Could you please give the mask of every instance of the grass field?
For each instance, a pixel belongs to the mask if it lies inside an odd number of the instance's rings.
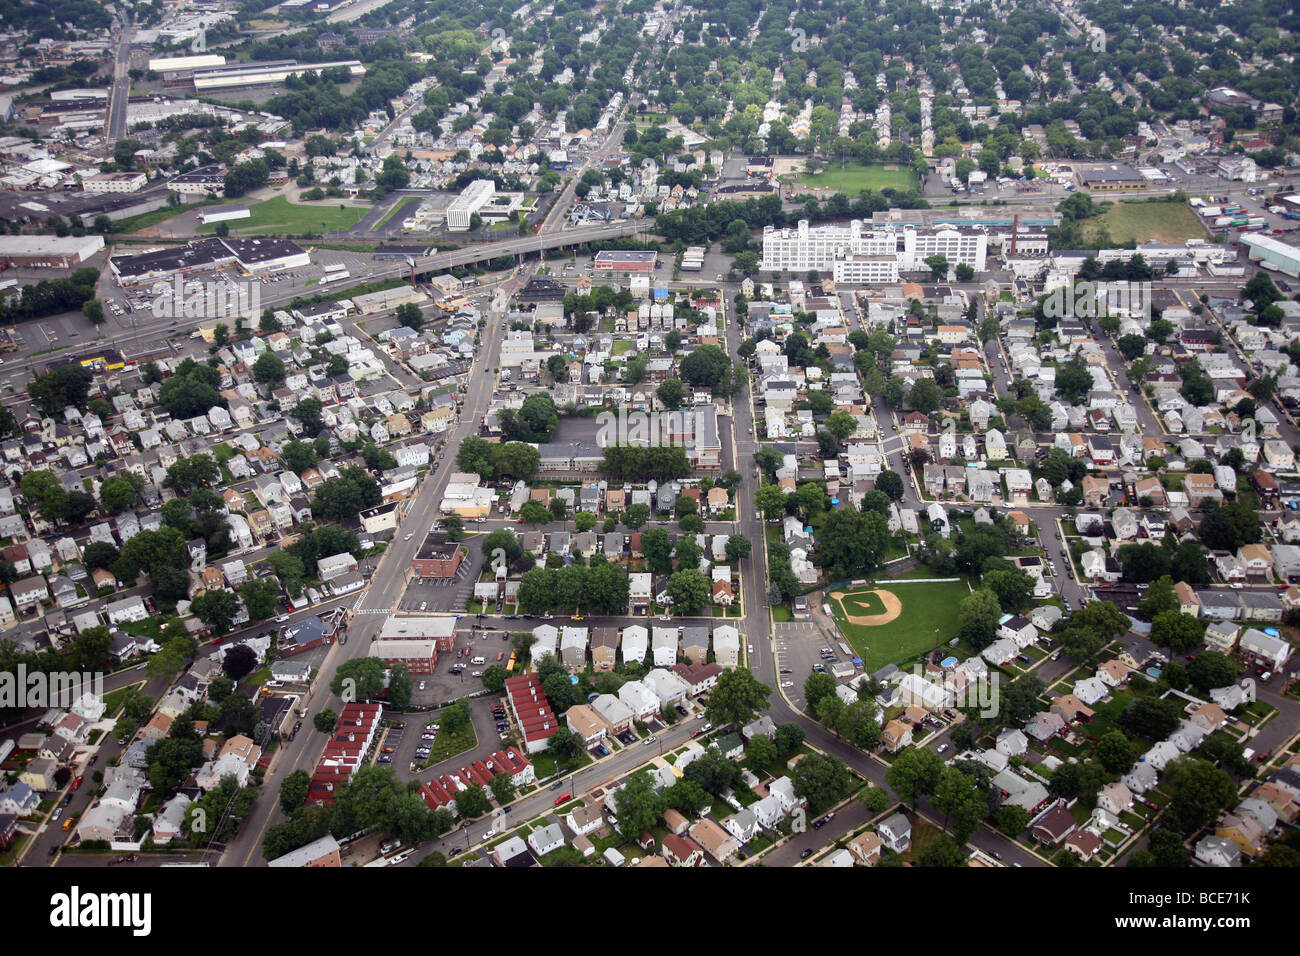
[[[845,600],[852,614],[879,614],[883,609],[877,597],[867,597],[863,592],[879,589],[892,591],[902,602],[901,616],[888,624],[877,626],[861,626],[848,623],[835,601],[831,604],[840,630],[863,661],[868,674],[887,664],[897,664],[914,658],[954,638],[957,630],[957,604],[970,593],[964,579],[948,582],[917,582],[889,581],[845,591]]]
[[[798,183],[807,187],[835,189],[853,195],[864,189],[881,190],[887,188],[906,190],[916,187],[914,171],[909,166],[880,164],[866,165],[850,163],[841,168],[839,163],[832,162],[821,172],[814,175],[805,174],[797,179]]]
[[[365,207],[339,205],[333,202],[314,205],[293,205],[282,195],[266,201],[250,205],[250,219],[229,222],[231,234],[288,234],[319,233],[346,230],[355,225],[368,211]],[[217,224],[199,225],[197,231],[203,233],[213,233]]]
[[[1190,238],[1206,238],[1206,232],[1197,217],[1187,205],[1180,203],[1117,202],[1100,217],[1084,223],[1084,238],[1091,239],[1103,225],[1114,242],[1122,243],[1131,239],[1137,242],[1159,241],[1181,243]]]

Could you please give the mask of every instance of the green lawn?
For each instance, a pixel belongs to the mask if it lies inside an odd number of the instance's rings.
[[[420,197],[409,197],[397,203],[393,207],[382,219],[371,228],[371,232],[377,231],[397,215],[402,214],[405,209],[413,204],[419,205]]]
[[[839,190],[849,194],[855,194],[864,189],[881,190],[887,188],[905,191],[916,187],[914,171],[907,165],[882,164],[864,165],[849,162],[842,167],[838,162],[830,162],[824,170],[814,175],[804,174],[796,180],[799,184],[813,188],[826,188]]]
[[[1205,238],[1206,232],[1198,218],[1186,204],[1169,202],[1154,203],[1142,202],[1116,202],[1102,216],[1084,223],[1084,237],[1090,240],[1097,233],[1099,226],[1104,226],[1115,243],[1119,244],[1132,240],[1138,242],[1157,241],[1182,243],[1191,238]]]
[[[318,233],[347,230],[356,224],[368,211],[366,207],[342,205],[332,200],[310,205],[290,203],[284,196],[277,196],[269,200],[250,204],[250,219],[229,222],[231,234],[253,234],[270,233],[291,234]],[[217,223],[197,226],[199,233],[214,233]]]
[[[901,664],[953,639],[957,630],[957,604],[970,593],[965,580],[935,583],[897,581],[881,582],[880,587],[896,594],[902,603],[902,613],[894,622],[879,626],[864,626],[847,623],[837,602],[830,601],[841,631],[862,660],[868,673],[888,664]],[[866,598],[861,592],[877,589],[876,585],[845,591],[851,614],[879,613],[878,597]],[[868,602],[878,602],[872,609]]]
[[[430,757],[423,765],[423,769],[443,761],[453,756],[471,749],[477,745],[477,738],[472,723],[458,733],[450,733],[445,730],[439,731],[431,749]]]

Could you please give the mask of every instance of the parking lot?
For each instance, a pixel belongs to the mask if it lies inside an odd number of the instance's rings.
[[[828,669],[830,665],[845,660],[844,651],[814,621],[800,622],[779,622],[774,625],[774,653],[781,689],[796,707],[803,707],[803,686],[808,676],[816,671]]]

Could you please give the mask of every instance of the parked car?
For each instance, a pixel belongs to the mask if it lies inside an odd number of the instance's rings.
[[[558,806],[569,800],[572,796],[570,792],[565,792],[565,793],[555,798],[552,805]]]

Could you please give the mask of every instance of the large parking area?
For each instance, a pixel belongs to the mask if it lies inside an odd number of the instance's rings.
[[[803,686],[808,676],[814,672],[828,670],[830,666],[846,659],[843,649],[813,621],[799,622],[779,622],[774,625],[774,654],[780,687],[787,698],[797,707],[803,707]]]

